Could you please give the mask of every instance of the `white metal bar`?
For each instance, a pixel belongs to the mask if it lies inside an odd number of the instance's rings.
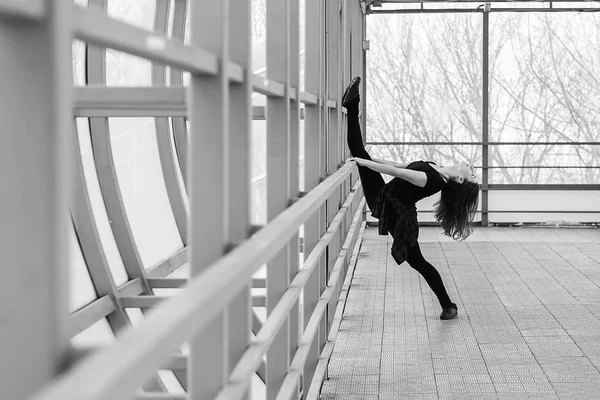
[[[322,41],[324,28],[321,23],[322,15],[322,5],[319,0],[305,0],[305,89],[309,92],[320,95],[322,91],[323,57]],[[322,102],[319,102],[317,107],[306,106],[305,111],[305,168],[304,175],[305,191],[310,191],[319,184],[319,179],[324,173],[324,166],[321,161],[325,150],[322,144],[323,112],[324,108]],[[322,210],[318,210],[304,223],[304,255],[310,254],[321,237],[322,229],[325,221],[321,217]],[[319,281],[322,257],[311,275],[304,289],[304,316],[311,315],[320,296],[320,286]],[[316,367],[321,348],[319,336],[313,343],[313,347],[305,365],[303,376],[304,382],[302,387],[307,388],[307,383],[311,382],[313,373]],[[306,318],[304,318],[302,329],[304,331]]]
[[[224,0],[209,6],[206,2],[194,1],[189,3],[191,33],[190,44],[206,49],[219,58],[221,74],[214,76],[202,75],[193,70],[189,89],[190,145],[189,193],[191,210],[190,219],[191,277],[207,273],[207,268],[224,254],[226,247],[227,218],[226,195],[227,164],[225,160],[229,133],[229,84],[227,76],[223,73],[229,60],[228,43],[229,30],[226,22],[229,16],[229,0]],[[210,324],[206,326],[190,342],[190,355],[188,375],[188,391],[190,400],[213,398],[221,389],[226,380],[228,368],[228,320],[226,314],[221,307],[214,315]]]
[[[74,116],[93,117],[108,117],[125,116],[129,117],[142,116],[178,116],[183,117],[187,116],[185,88],[176,86],[166,87],[109,87],[92,84],[88,86],[74,88]]]
[[[301,91],[300,94],[300,102],[307,105],[316,105],[319,103],[319,99],[317,95],[307,92]]]
[[[71,139],[71,180],[73,187],[70,205],[74,228],[77,235],[86,266],[98,297],[109,296],[114,297],[114,311],[108,315],[108,321],[113,331],[119,331],[130,323],[128,316],[121,307],[117,294],[117,290],[101,241],[92,208],[84,170],[79,139],[75,124],[73,124],[74,133]],[[98,320],[105,317],[101,316]]]
[[[190,281],[186,278],[148,278],[149,285],[153,288],[181,288],[186,285]]]
[[[340,78],[339,61],[341,51],[339,43],[340,39],[340,23],[339,0],[337,0],[326,4],[327,42],[326,50],[327,66],[327,90],[328,106],[330,101],[338,102],[340,96]],[[331,173],[338,168],[341,160],[341,148],[340,141],[341,115],[339,111],[341,107],[328,109],[328,126],[327,139],[328,143],[327,166],[327,172]],[[327,203],[327,220],[330,224],[339,208],[342,190],[341,186],[338,190],[333,193]],[[327,273],[327,280],[329,279],[336,255],[339,251],[341,244],[341,234],[330,245],[328,254]],[[333,315],[330,309],[327,319],[328,331]]]
[[[184,118],[174,117],[172,119],[174,139],[181,173],[184,185],[187,189],[188,181],[188,168],[187,157],[189,144],[188,143],[187,126]],[[177,40],[183,43],[184,39],[185,22],[186,18],[186,0],[177,0],[174,5],[173,18],[172,37]],[[183,72],[179,69],[170,67],[170,85],[183,85]]]
[[[178,164],[173,149],[175,148],[174,137],[171,131],[171,123],[167,117],[154,117],[155,129],[155,134],[163,177],[167,194],[175,222],[182,241],[185,247],[187,244],[187,228],[188,212],[183,198],[187,196],[179,182],[179,177],[177,172]],[[155,31],[167,35],[170,0],[156,0],[156,11],[154,27]],[[152,85],[162,85],[166,84],[166,68],[163,64],[152,63]]]
[[[264,78],[257,75],[252,75],[252,81],[253,91],[273,98],[284,97],[285,93],[285,85],[276,81]]]
[[[0,120],[2,124],[2,143],[0,147],[0,248],[3,266],[2,335],[0,350],[3,360],[12,360],[0,366],[0,399],[21,399],[26,398],[57,374],[67,349],[69,328],[68,315],[67,235],[69,179],[69,153],[72,148],[71,90],[72,80],[71,53],[72,39],[70,30],[71,20],[70,4],[61,0],[33,1],[19,6],[16,1],[3,2],[4,12],[19,13],[34,12],[39,15],[41,6],[47,6],[47,17],[41,22],[0,18]]]
[[[0,17],[9,18],[21,18],[29,20],[41,20],[46,15],[47,9],[47,2],[44,0],[0,0]]]
[[[173,117],[187,117],[187,106],[185,88],[181,86],[149,87],[110,87],[94,85],[74,88],[74,116],[79,117],[142,117],[146,116]],[[310,105],[318,104],[318,98],[312,94],[301,92],[301,102]],[[253,119],[266,119],[264,106],[254,106]],[[276,91],[267,93],[280,93]]]
[[[269,78],[283,83],[284,98],[267,97],[267,157],[266,161],[267,179],[267,221],[271,221],[287,207],[290,197],[290,167],[291,163],[290,146],[290,121],[291,115],[289,95],[290,69],[290,9],[289,0],[266,0],[267,27],[266,52],[267,69]],[[289,318],[286,318],[282,327],[273,333],[272,343],[267,353],[266,394],[268,399],[274,398],[279,390],[289,366],[290,356],[290,335]],[[294,232],[290,240],[267,265],[267,321],[289,286],[290,266],[290,245],[298,232]]]
[[[300,109],[299,92],[298,88],[300,84],[300,7],[299,0],[288,0],[289,61],[289,76],[288,85],[294,94],[290,107],[289,154],[289,170],[288,174],[289,184],[288,198],[298,198],[300,189],[299,184],[299,139]],[[293,359],[297,349],[300,337],[300,318],[299,299],[297,299],[290,310],[289,317],[289,360]],[[289,243],[289,272],[288,283],[292,282],[298,273],[299,267],[299,237],[298,232]],[[289,400],[297,400],[300,396],[299,389],[291,396]]]
[[[218,71],[218,62],[216,54],[199,47],[187,46],[178,41],[167,38],[163,35],[147,31],[109,17],[101,9],[92,6],[85,8],[74,5],[74,12],[73,26],[75,37],[81,40],[100,46],[110,48],[153,61],[176,67],[197,74],[217,75]]]
[[[31,400],[65,400],[86,398],[87,400],[126,399],[161,365],[167,361],[183,342],[208,325],[225,305],[229,303],[258,269],[272,258],[289,240],[306,218],[317,210],[329,196],[347,177],[355,167],[351,164],[347,164],[275,218],[272,222],[229,253],[207,266],[201,277],[194,278],[182,293],[159,306],[135,329],[127,328],[113,345],[82,360],[78,367],[68,371],[52,383],[44,392],[34,396]],[[112,374],[106,374],[106,370],[112,370]],[[85,386],[79,383],[88,382]]]
[[[105,295],[71,314],[69,318],[69,337],[72,337],[83,331],[111,313],[116,310],[115,304],[111,297],[107,295]]]
[[[126,270],[130,279],[139,278],[145,293],[152,293],[146,281],[146,273],[135,243],[122,198],[114,163],[107,118],[90,118],[89,122],[93,153],[100,186],[103,196],[114,237]],[[105,49],[93,46],[88,46],[86,55],[87,59],[87,83],[102,85],[106,82],[105,70],[106,66],[106,53]],[[90,7],[101,9],[107,5],[106,0],[90,0]]]
[[[230,86],[229,111],[230,128],[226,146],[226,178],[227,224],[226,240],[230,243],[240,243],[250,235],[251,225],[251,176],[250,159],[252,116],[252,75],[251,2],[246,0],[229,7],[229,16],[226,28],[229,35],[229,58],[235,63],[243,67],[244,74],[240,80],[243,84]],[[245,286],[230,304],[227,313],[229,330],[228,335],[227,376],[231,372],[246,350],[250,341],[252,328],[252,308],[255,299],[251,297],[252,280],[248,280]],[[244,399],[249,400],[251,396],[251,389],[245,393]],[[251,380],[250,376],[246,379]]]
[[[165,276],[171,273],[176,270],[183,265],[188,262],[188,247],[184,247],[178,251],[166,260],[160,262],[146,271],[146,276],[149,278],[160,278]]]

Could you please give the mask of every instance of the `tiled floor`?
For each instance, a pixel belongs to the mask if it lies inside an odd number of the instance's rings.
[[[424,280],[406,264],[397,266],[389,254],[390,238],[378,236],[376,228],[367,228],[342,323],[329,369],[329,379],[323,384],[322,399],[534,399],[600,399],[600,229],[504,228],[480,228],[465,242],[454,242],[441,236],[438,228],[421,228],[421,245],[424,255],[441,272],[451,297],[459,305],[459,318],[451,321],[439,321],[440,306]]]

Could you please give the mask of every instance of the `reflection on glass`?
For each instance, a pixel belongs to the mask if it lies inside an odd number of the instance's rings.
[[[88,304],[97,298],[96,292],[83,256],[81,250],[79,243],[72,225],[69,224],[68,234],[69,238],[69,311],[73,312]]]
[[[113,278],[117,286],[121,285],[129,279],[123,263],[111,228],[102,193],[101,192],[92,150],[88,119],[86,118],[77,118],[77,130],[79,141],[86,184],[94,218],[98,232],[99,237]]]
[[[108,0],[107,12],[108,16],[128,23],[142,29],[153,31],[156,9],[156,0]]]
[[[164,181],[155,134],[154,118],[110,118],[109,122],[111,143],[117,176],[123,200],[132,232],[145,268],[149,268],[163,260],[167,259],[183,246],[171,209]]]

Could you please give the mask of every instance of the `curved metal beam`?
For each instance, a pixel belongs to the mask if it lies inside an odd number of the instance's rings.
[[[155,120],[155,133],[161,166],[167,193],[177,227],[185,248],[187,244],[187,226],[188,212],[185,206],[184,199],[185,194],[179,184],[178,180],[176,160],[173,151],[173,136],[169,128],[169,118],[165,117],[157,117]],[[167,33],[170,0],[156,0],[157,3],[154,30],[166,35]],[[166,81],[165,76],[166,68],[164,65],[152,63],[152,85],[165,85]]]
[[[188,158],[187,154],[189,145],[188,140],[187,124],[185,118],[178,118],[172,118],[174,140],[181,172],[185,187],[188,188]],[[187,15],[186,0],[175,0],[173,22],[173,26],[172,37],[180,39],[183,43],[184,39],[185,22]],[[183,85],[183,71],[172,67],[170,69],[170,85]]]

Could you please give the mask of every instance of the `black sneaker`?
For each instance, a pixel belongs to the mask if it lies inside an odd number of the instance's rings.
[[[361,80],[360,76],[356,76],[350,83],[347,87],[343,95],[342,100],[342,106],[347,108],[352,102],[360,100],[359,87]]]
[[[443,320],[448,320],[456,318],[458,316],[457,309],[455,308],[449,307],[447,308],[443,308],[443,310],[440,316],[440,319]]]

